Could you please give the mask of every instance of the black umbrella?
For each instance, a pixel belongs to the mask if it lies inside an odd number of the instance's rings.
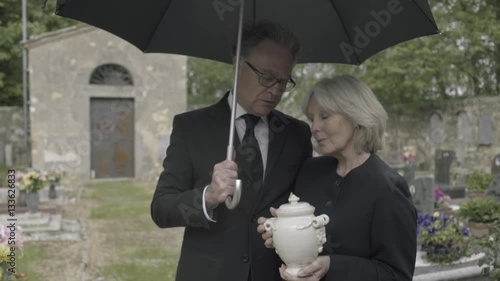
[[[81,21],[105,30],[122,38],[146,53],[170,53],[205,58],[228,63],[232,62],[231,50],[237,34],[238,38],[237,42],[236,67],[233,91],[234,96],[227,159],[232,159],[234,128],[238,75],[240,42],[243,19],[250,24],[265,20],[279,23],[290,29],[300,39],[303,51],[298,63],[314,62],[358,64],[380,51],[397,44],[414,38],[439,33],[427,0],[252,0],[248,1],[240,0],[68,0],[58,0],[56,14]],[[241,188],[239,183],[234,194],[234,200],[225,200],[228,208],[233,209],[238,204]]]
[[[430,9],[427,0],[247,0],[245,5],[244,20],[249,23],[265,20],[273,21],[285,25],[300,39],[303,49],[303,54],[299,59],[300,64],[312,62],[358,64],[378,52],[396,44],[421,36],[436,34],[438,30]],[[147,53],[172,53],[204,58],[228,63],[232,62],[231,49],[237,32],[239,15],[238,10],[243,0],[141,0],[58,0],[56,14],[81,21],[100,28],[120,37]]]

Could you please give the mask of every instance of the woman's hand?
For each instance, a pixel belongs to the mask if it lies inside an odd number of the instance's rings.
[[[262,234],[262,237],[265,242],[266,243],[264,243],[267,248],[273,248],[272,230],[268,231],[265,230],[264,223],[265,223],[267,219],[263,217],[259,217],[257,222],[259,224],[257,228],[258,233]],[[276,209],[272,207],[271,206],[270,211],[272,216],[275,217],[276,217]]]
[[[298,273],[298,276],[294,276],[286,272],[286,266],[282,265],[279,269],[280,273],[282,279],[288,281],[318,281],[326,275],[329,270],[330,264],[330,256],[320,256],[310,264],[301,268]]]

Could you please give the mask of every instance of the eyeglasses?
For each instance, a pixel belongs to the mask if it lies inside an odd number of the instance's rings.
[[[247,61],[244,62],[259,76],[259,80],[258,80],[261,85],[265,87],[273,87],[277,82],[279,85],[279,90],[284,91],[288,91],[292,89],[296,84],[291,78],[289,79],[279,79],[274,76],[270,74],[264,73],[255,68],[254,66]]]

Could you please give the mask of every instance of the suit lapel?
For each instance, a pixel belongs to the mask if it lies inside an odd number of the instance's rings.
[[[213,124],[212,128],[209,131],[210,137],[214,142],[214,149],[221,150],[216,152],[218,156],[220,154],[224,155],[224,160],[226,156],[229,134],[230,120],[231,114],[229,106],[227,102],[228,93],[212,108],[212,118],[216,119],[214,123],[207,122],[207,124]],[[205,122],[202,119],[201,122]]]

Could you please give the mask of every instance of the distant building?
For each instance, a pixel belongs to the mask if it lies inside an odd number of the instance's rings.
[[[43,35],[30,39],[26,44],[29,54],[30,129],[31,159],[34,168],[47,169],[55,165],[62,165],[79,179],[102,178],[149,178],[157,176],[169,139],[173,115],[186,111],[187,105],[187,95],[186,56],[163,54],[144,54],[129,43],[105,31],[86,25],[79,25]]]

